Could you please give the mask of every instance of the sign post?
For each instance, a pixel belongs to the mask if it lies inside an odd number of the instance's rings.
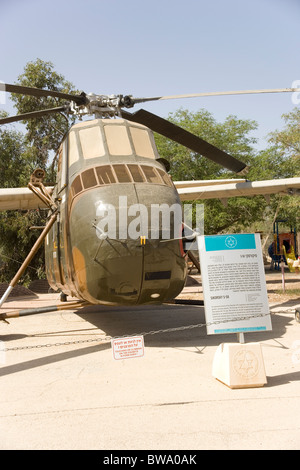
[[[262,386],[266,381],[263,362],[259,343],[244,344],[244,333],[272,330],[268,301],[261,245],[259,234],[234,234],[232,235],[198,236],[198,244],[200,259],[206,321],[208,334],[221,334],[236,333],[240,344],[234,343],[221,344],[216,352],[213,368],[213,375],[232,388]]]

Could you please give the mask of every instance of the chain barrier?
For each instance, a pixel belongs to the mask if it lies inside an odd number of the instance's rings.
[[[12,351],[33,349],[46,348],[79,344],[97,342],[108,342],[113,340],[118,339],[137,336],[144,336],[151,335],[174,332],[179,331],[189,330],[197,328],[201,328],[213,325],[221,324],[231,322],[247,320],[255,318],[260,318],[265,317],[276,313],[268,312],[270,313],[247,316],[231,319],[217,321],[206,323],[201,323],[197,324],[171,328],[165,329],[155,330],[147,332],[131,334],[129,335],[123,335],[115,337],[110,336],[106,336],[103,338],[92,338],[84,340],[80,340],[70,341],[58,343],[51,343],[39,345],[23,346],[18,346],[10,348],[0,348],[2,352]]]

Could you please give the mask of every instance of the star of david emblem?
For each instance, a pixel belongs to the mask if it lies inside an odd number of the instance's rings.
[[[236,372],[237,373],[241,376],[249,378],[253,377],[257,374],[258,370],[258,360],[256,356],[252,351],[247,351],[243,350],[238,352],[237,352],[233,359],[234,368]]]
[[[236,247],[237,243],[237,239],[233,236],[228,236],[225,240],[225,244],[227,247],[231,249]]]

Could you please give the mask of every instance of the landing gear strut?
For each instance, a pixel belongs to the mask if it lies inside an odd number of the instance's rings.
[[[31,176],[31,181],[28,185],[29,189],[41,199],[51,210],[52,214],[45,227],[33,246],[30,252],[27,256],[25,260],[19,269],[17,273],[10,283],[0,300],[0,308],[5,301],[8,297],[14,286],[16,285],[32,259],[40,247],[55,221],[56,221],[58,213],[58,208],[47,189],[43,186],[42,181],[44,177],[45,172],[41,169],[37,169]]]

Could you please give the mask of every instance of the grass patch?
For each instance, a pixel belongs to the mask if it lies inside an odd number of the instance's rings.
[[[300,289],[288,289],[282,290],[284,289],[278,289],[273,291],[275,292],[273,293],[283,295],[281,294],[290,295],[295,295],[300,296]]]

